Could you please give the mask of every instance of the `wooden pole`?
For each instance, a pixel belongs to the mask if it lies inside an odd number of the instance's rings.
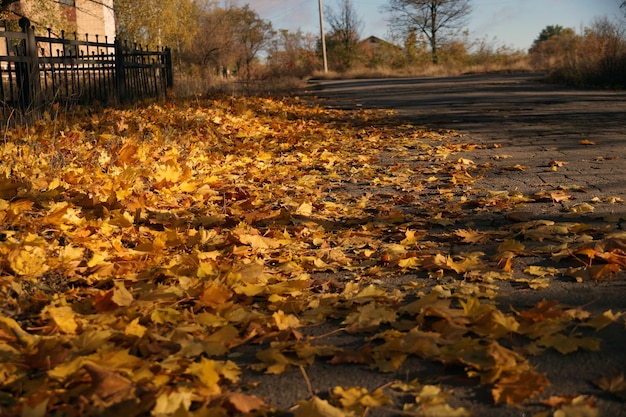
[[[322,0],[318,0],[319,6],[320,31],[322,49],[323,59],[324,72],[327,73],[328,71],[328,67],[326,47],[325,37],[324,24],[323,7]]]

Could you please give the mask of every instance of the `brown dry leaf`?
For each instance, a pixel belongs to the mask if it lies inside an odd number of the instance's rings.
[[[562,405],[559,409],[554,412],[554,417],[600,417],[600,411],[597,407],[594,398],[581,395],[573,398],[569,404]]]
[[[493,398],[496,404],[504,403],[509,404],[517,404],[527,400],[542,392],[550,384],[545,374],[538,373],[534,371],[527,371],[522,373],[515,373],[499,379],[492,391]]]
[[[554,190],[549,193],[552,200],[553,201],[558,203],[561,202],[566,201],[572,198],[573,198],[573,196],[565,191],[566,190]]]
[[[109,401],[109,405],[134,396],[132,392],[133,386],[133,382],[115,372],[110,371],[92,363],[86,363],[82,366],[90,375],[92,383],[90,391],[91,395],[95,395],[104,400]]]
[[[580,141],[579,144],[587,146],[593,145],[597,145],[597,142],[594,142],[587,139],[584,139]]]
[[[460,229],[453,232],[457,237],[461,238],[463,243],[470,243],[479,244],[484,243],[488,241],[492,238],[490,234],[470,229]]]
[[[553,160],[548,164],[551,166],[562,167],[568,164],[569,162],[554,160]]]
[[[617,272],[621,271],[620,266],[615,264],[601,264],[597,265],[593,265],[588,267],[574,268],[569,268],[564,275],[572,277],[578,282],[590,281],[591,280],[596,281],[602,279],[612,279]]]
[[[591,213],[595,211],[595,207],[592,205],[588,203],[583,202],[583,203],[576,204],[568,208],[568,211],[574,213]]]
[[[236,411],[242,413],[247,414],[253,411],[265,408],[266,406],[265,402],[261,399],[253,395],[247,395],[242,393],[234,392],[229,392],[225,397],[225,403],[228,408]]]
[[[537,341],[537,345],[544,347],[552,347],[560,353],[565,355],[575,352],[581,348],[590,351],[599,351],[600,347],[600,339],[588,337],[568,336],[558,333],[557,334],[545,335]]]
[[[617,370],[613,370],[610,374],[591,380],[596,386],[604,391],[614,394],[621,398],[621,399],[626,400],[626,381],[624,375],[624,373]]]
[[[360,350],[344,349],[337,351],[329,362],[334,365],[345,363],[352,363],[369,364],[373,363],[374,359],[373,359],[370,345],[367,345],[366,347]]]
[[[515,165],[504,167],[501,169],[508,171],[525,171],[529,169],[531,167],[518,164],[515,164]]]

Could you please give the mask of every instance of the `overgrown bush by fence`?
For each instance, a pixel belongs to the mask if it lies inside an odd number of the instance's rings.
[[[0,30],[0,38],[4,38],[5,49],[0,48],[0,119],[7,120],[14,116],[36,118],[55,103],[68,104],[87,104],[97,102],[105,104],[131,102],[139,99],[164,96],[173,83],[171,52],[169,48],[151,50],[117,40],[111,44],[107,38],[101,39],[98,35],[91,39],[87,33],[84,40],[79,40],[76,34],[70,39],[62,32],[61,37],[53,37],[49,29],[47,36],[36,36],[29,20],[23,17],[19,22],[22,32],[9,31],[5,21],[4,30]]]

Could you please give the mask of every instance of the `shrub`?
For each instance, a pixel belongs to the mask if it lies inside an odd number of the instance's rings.
[[[585,29],[582,35],[577,35],[572,32],[565,35],[558,35],[543,41],[536,41],[530,52],[531,58],[535,68],[546,71],[549,80],[574,85],[599,85],[626,88],[626,38],[623,30],[616,24],[604,19],[599,19],[590,27]]]

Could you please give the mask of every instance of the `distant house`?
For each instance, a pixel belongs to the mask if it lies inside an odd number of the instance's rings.
[[[365,55],[370,59],[374,58],[377,55],[384,51],[394,50],[395,51],[400,51],[403,49],[398,46],[379,38],[375,36],[371,36],[359,42],[359,46]]]

